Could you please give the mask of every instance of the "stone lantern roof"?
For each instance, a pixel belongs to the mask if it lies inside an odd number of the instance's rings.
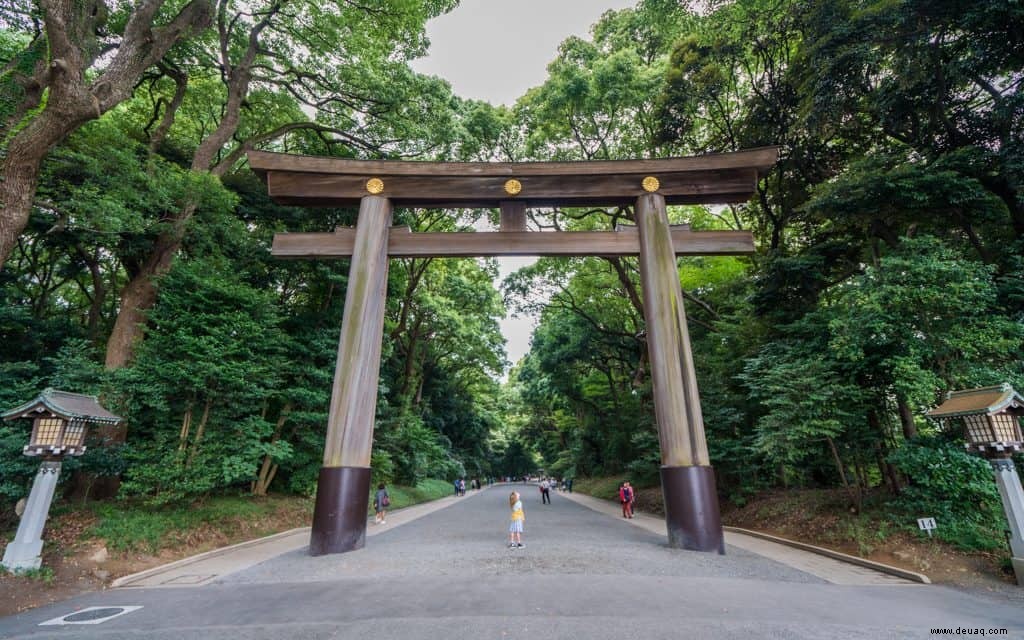
[[[115,425],[123,421],[121,417],[114,415],[101,406],[95,396],[74,393],[47,388],[38,396],[34,400],[10,410],[0,415],[5,420],[11,420],[21,418],[35,418],[48,413],[68,420],[72,420],[103,424]]]
[[[996,386],[952,392],[940,406],[926,413],[928,417],[944,421],[950,425],[959,425],[963,427],[966,446],[969,450],[976,450],[990,456],[1005,457],[1016,451],[1024,450],[1024,434],[1019,423],[1019,418],[1024,412],[1024,398],[1006,383]]]
[[[1024,413],[1024,396],[1017,392],[1006,382],[1000,385],[952,392],[947,394],[947,399],[939,406],[925,413],[930,417],[940,419],[966,416],[971,415],[991,415],[1005,412],[1010,413]]]

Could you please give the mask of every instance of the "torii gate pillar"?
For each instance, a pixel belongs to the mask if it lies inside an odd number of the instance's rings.
[[[329,410],[323,465],[320,471],[313,518],[310,548],[310,555],[340,553],[362,548],[365,543],[371,472],[370,465],[384,317],[388,267],[388,238],[392,215],[392,205],[388,198],[367,195],[361,199],[349,275],[343,320]]]
[[[670,547],[724,553],[724,541],[714,477],[708,454],[693,360],[676,260],[664,197],[656,193],[647,193],[637,200],[636,217],[640,240],[640,264],[649,357],[661,454],[661,482]]]

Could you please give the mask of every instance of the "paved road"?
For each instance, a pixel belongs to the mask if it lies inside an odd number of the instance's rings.
[[[666,549],[663,537],[553,495],[554,504],[542,506],[535,488],[523,488],[527,515],[524,549],[506,549],[507,490],[499,487],[473,495],[407,524],[376,534],[362,551],[313,559],[300,550],[292,551],[208,585],[174,589],[119,589],[80,598],[0,620],[0,637],[175,640],[183,638],[238,639],[375,637],[389,640],[493,638],[497,640],[561,638],[879,638],[930,637],[931,628],[1008,628],[1010,637],[1024,637],[1024,610],[1016,603],[926,585],[841,586],[732,546],[725,557]],[[87,606],[135,605],[143,607],[102,624],[42,627],[38,623]]]

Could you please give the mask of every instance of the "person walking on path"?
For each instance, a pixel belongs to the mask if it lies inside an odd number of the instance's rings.
[[[636,499],[636,493],[632,486],[627,480],[624,484],[628,492],[628,517],[633,519],[634,513],[634,507]]]
[[[542,504],[551,504],[550,495],[550,484],[547,479],[543,479],[539,485],[542,499]]]
[[[380,483],[378,486],[374,501],[375,515],[375,524],[386,524],[386,511],[390,504],[390,498],[384,483]]]
[[[525,516],[519,492],[514,491],[510,494],[509,501],[511,512],[511,516],[509,528],[509,548],[522,548],[523,546],[521,539],[525,520]]]
[[[632,516],[631,512],[632,492],[628,482],[624,482],[619,489],[619,498],[622,509],[622,516],[625,518],[631,518]]]

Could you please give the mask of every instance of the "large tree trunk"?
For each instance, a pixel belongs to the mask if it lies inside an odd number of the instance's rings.
[[[28,220],[37,187],[40,167],[48,152],[84,123],[97,118],[131,96],[138,79],[144,71],[162,57],[173,44],[210,24],[212,17],[211,0],[191,0],[164,26],[153,26],[154,18],[164,4],[164,0],[146,0],[137,4],[124,27],[124,37],[104,71],[90,82],[88,72],[101,48],[95,37],[106,19],[106,5],[99,1],[67,0],[40,0],[51,64],[39,67],[39,75],[35,79],[42,100],[44,86],[47,92],[45,107],[12,137],[7,147],[0,178],[0,269],[6,262]]]
[[[107,344],[106,359],[105,364],[107,369],[117,369],[125,366],[133,359],[135,347],[142,334],[147,312],[156,301],[157,289],[154,279],[168,271],[181,244],[186,223],[195,210],[195,204],[188,204],[180,211],[169,229],[159,236],[149,256],[122,292],[120,309]]]
[[[61,112],[48,108],[11,139],[2,167],[0,197],[2,208],[0,215],[0,267],[4,264],[17,244],[18,239],[28,220],[35,197],[41,164],[51,148],[61,142],[85,120],[75,115],[71,108]]]

